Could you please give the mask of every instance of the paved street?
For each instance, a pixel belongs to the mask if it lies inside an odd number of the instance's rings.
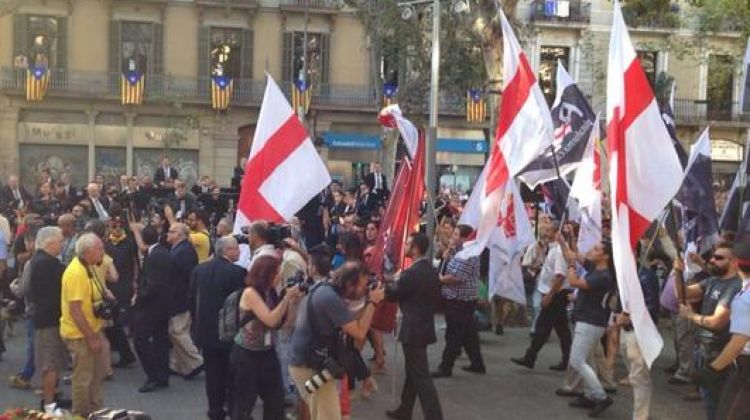
[[[528,342],[527,329],[511,329],[504,336],[482,333],[483,350],[489,370],[487,375],[480,377],[467,374],[457,368],[453,378],[436,381],[446,419],[478,420],[483,419],[578,419],[587,418],[584,411],[567,407],[567,400],[554,395],[554,391],[562,382],[562,373],[549,371],[547,367],[558,362],[559,350],[554,336],[542,352],[535,371],[527,371],[510,363],[509,357],[522,354]],[[156,393],[143,395],[135,391],[143,382],[143,373],[138,367],[124,370],[117,370],[115,379],[106,384],[106,403],[113,407],[139,409],[151,414],[155,420],[203,419],[206,405],[202,376],[190,382],[173,378],[169,389]],[[669,345],[654,368],[655,391],[653,400],[652,420],[696,420],[704,418],[701,403],[683,401],[682,395],[688,389],[668,385],[663,368],[672,362],[672,350]],[[353,419],[384,419],[383,411],[395,406],[402,382],[401,365],[404,361],[396,355],[393,339],[389,339],[387,350],[389,374],[378,378],[380,392],[369,401],[355,400]],[[9,349],[0,365],[0,377],[4,381],[21,365],[25,349],[23,329],[7,342]],[[30,391],[12,390],[3,382],[0,386],[0,407],[38,405],[39,398]],[[614,397],[615,403],[601,418],[606,419],[629,419],[632,405],[632,395],[629,388],[621,388]],[[441,343],[430,348],[431,365],[436,366],[442,347]],[[624,367],[621,362],[618,367],[618,378],[623,376]],[[466,363],[465,358],[458,361],[458,367]],[[422,418],[417,412],[414,419]],[[365,355],[369,357],[370,351],[366,350]]]

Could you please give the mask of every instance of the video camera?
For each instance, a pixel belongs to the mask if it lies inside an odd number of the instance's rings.
[[[283,249],[289,247],[284,240],[291,237],[291,228],[289,225],[269,223],[269,244],[273,245],[276,248]],[[249,244],[250,226],[243,226],[241,229],[241,233],[233,236],[237,240],[238,244]]]

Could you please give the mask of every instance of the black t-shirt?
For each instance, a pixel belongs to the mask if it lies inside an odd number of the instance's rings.
[[[700,310],[700,314],[707,316],[713,315],[717,307],[721,305],[729,308],[733,299],[742,288],[742,281],[738,275],[729,279],[723,280],[716,277],[711,277],[700,282],[703,292],[704,292]],[[729,322],[721,331],[715,332],[705,328],[698,327],[695,334],[699,342],[722,346],[728,342],[730,337],[729,326]]]
[[[593,325],[603,327],[607,327],[607,319],[609,314],[608,295],[613,286],[613,280],[610,271],[594,270],[588,273],[585,277],[589,289],[579,289],[573,314],[575,322],[582,322]]]

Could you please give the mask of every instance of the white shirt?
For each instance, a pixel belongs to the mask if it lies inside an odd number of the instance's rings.
[[[561,274],[565,279],[563,282],[562,289],[571,288],[565,276],[567,269],[567,264],[559,244],[555,243],[550,245],[549,251],[540,271],[538,278],[537,290],[543,294],[549,293],[556,276]]]
[[[269,255],[274,257],[279,258],[279,255],[274,246],[269,244],[265,244],[252,251],[252,256],[251,254],[250,260],[247,266],[247,272],[251,269],[254,261],[259,257]]]

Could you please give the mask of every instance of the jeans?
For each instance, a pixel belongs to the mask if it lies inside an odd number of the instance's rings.
[[[17,375],[21,377],[26,380],[31,380],[35,373],[34,354],[34,334],[35,328],[33,318],[29,317],[26,321],[27,337],[27,358],[26,363],[23,368]]]
[[[676,315],[671,316],[674,327],[675,345],[677,356],[677,362],[678,368],[673,377],[686,381],[690,381],[691,373],[693,365],[694,345],[694,328],[691,322]]]
[[[281,371],[284,390],[285,398],[295,399],[296,397],[295,387],[290,375],[288,367],[289,367],[289,350],[291,339],[291,330],[280,329],[277,335],[278,340],[275,345],[275,349],[281,366]]]
[[[595,349],[599,342],[605,331],[605,327],[597,326],[583,322],[577,322],[571,349],[570,360],[570,367],[579,373],[583,382],[584,390],[584,395],[591,400],[601,400],[606,398],[606,392],[597,377],[595,370],[587,361],[594,353]]]
[[[707,420],[717,420],[717,411],[722,391],[729,375],[725,372],[722,376],[722,380],[710,387],[700,387],[700,392],[707,416]],[[699,370],[714,359],[719,353],[721,349],[709,349],[709,346],[700,343],[696,343],[693,360],[695,369]]]

